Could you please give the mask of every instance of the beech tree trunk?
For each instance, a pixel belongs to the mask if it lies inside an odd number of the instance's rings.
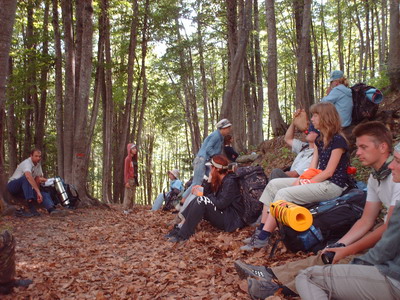
[[[287,127],[283,119],[279,109],[278,99],[277,84],[277,60],[276,27],[275,13],[274,0],[265,0],[266,10],[267,31],[268,35],[268,78],[267,76],[268,92],[269,116],[271,121],[272,131],[275,136],[282,135],[286,132]]]
[[[4,121],[4,112],[6,97],[6,85],[9,66],[9,53],[11,44],[13,28],[16,10],[17,0],[0,0],[0,114],[1,118],[0,123],[0,172],[0,212],[3,212],[7,205],[4,200],[6,182],[6,173],[4,161],[4,154],[3,152],[5,139],[3,135]]]

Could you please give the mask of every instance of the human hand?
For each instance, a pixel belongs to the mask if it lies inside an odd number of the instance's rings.
[[[37,197],[37,201],[39,204],[43,202],[43,197],[40,191],[38,190],[36,191]]]
[[[195,185],[192,189],[192,194],[196,196],[203,196],[203,187],[200,185]]]
[[[125,185],[126,188],[130,188],[129,182],[128,181]]]
[[[327,245],[325,249],[322,250],[321,254],[322,258],[325,264],[329,262],[324,261],[324,257],[325,255],[325,260],[331,260],[330,264],[331,263],[334,264],[351,254],[348,247],[344,246],[346,245],[342,243],[333,243],[335,244]],[[331,255],[333,255],[333,258],[330,258]]]
[[[298,109],[294,112],[293,119],[300,115],[302,111],[303,113],[304,109]]]

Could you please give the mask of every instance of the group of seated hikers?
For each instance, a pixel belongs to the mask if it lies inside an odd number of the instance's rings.
[[[392,150],[392,133],[382,122],[371,121],[358,124],[352,132],[357,148],[356,155],[363,166],[372,168],[367,187],[366,201],[361,216],[343,236],[336,240],[326,241],[326,248],[305,259],[274,267],[249,265],[241,261],[235,261],[235,267],[241,279],[247,278],[249,295],[254,299],[264,299],[280,290],[286,297],[299,295],[303,299],[351,299],[356,298],[379,299],[400,299],[400,246],[395,238],[400,234],[400,206],[396,202],[400,197],[400,143]],[[273,215],[269,213],[271,203],[282,200],[302,206],[338,198],[348,191],[352,183],[347,171],[350,163],[350,156],[348,143],[342,132],[341,119],[334,105],[328,102],[321,102],[310,106],[311,122],[305,137],[307,144],[294,138],[295,127],[291,124],[284,139],[297,155],[290,169],[286,171],[274,169],[266,186],[259,200],[263,205],[260,224],[256,228],[252,236],[244,240],[245,245],[240,248],[244,251],[250,251],[267,246],[270,238],[278,224]],[[194,162],[194,173],[200,178],[204,177],[207,164],[211,169],[206,182],[202,184],[200,179],[192,184],[183,195],[190,203],[180,208],[180,219],[165,237],[171,242],[181,242],[190,238],[195,232],[196,225],[204,219],[220,230],[232,232],[248,225],[243,219],[245,208],[237,175],[229,167],[229,160],[220,153],[216,154],[206,150],[218,148],[217,142],[222,143],[223,133],[217,123],[217,129],[213,134],[219,138],[212,145],[206,140]],[[382,207],[386,208],[384,222],[379,222]],[[323,257],[329,253],[333,259],[329,262]],[[312,177],[303,176],[311,170]],[[221,124],[231,124],[226,119]]]

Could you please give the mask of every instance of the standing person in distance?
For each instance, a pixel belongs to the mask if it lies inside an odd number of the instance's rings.
[[[124,162],[124,193],[123,210],[124,214],[129,214],[131,211],[135,200],[136,186],[138,186],[138,150],[136,144],[130,142],[127,146],[127,155]]]

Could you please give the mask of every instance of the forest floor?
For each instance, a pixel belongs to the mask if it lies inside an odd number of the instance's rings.
[[[13,234],[17,242],[16,250],[17,278],[30,278],[34,283],[27,288],[15,288],[13,293],[0,299],[192,299],[250,299],[247,293],[247,281],[239,279],[233,264],[238,259],[257,265],[275,265],[300,258],[301,254],[286,253],[285,248],[279,248],[274,258],[268,259],[270,247],[251,253],[242,252],[239,248],[243,245],[240,241],[252,234],[253,228],[248,227],[233,233],[224,233],[203,222],[199,225],[197,233],[187,242],[174,244],[167,241],[162,237],[170,230],[175,215],[169,212],[150,212],[149,207],[137,206],[132,214],[124,216],[119,206],[114,206],[110,209],[92,208],[78,209],[61,218],[54,218],[44,213],[39,217],[32,218],[4,217],[0,222],[0,228],[8,228]],[[282,299],[278,294],[277,299]]]

